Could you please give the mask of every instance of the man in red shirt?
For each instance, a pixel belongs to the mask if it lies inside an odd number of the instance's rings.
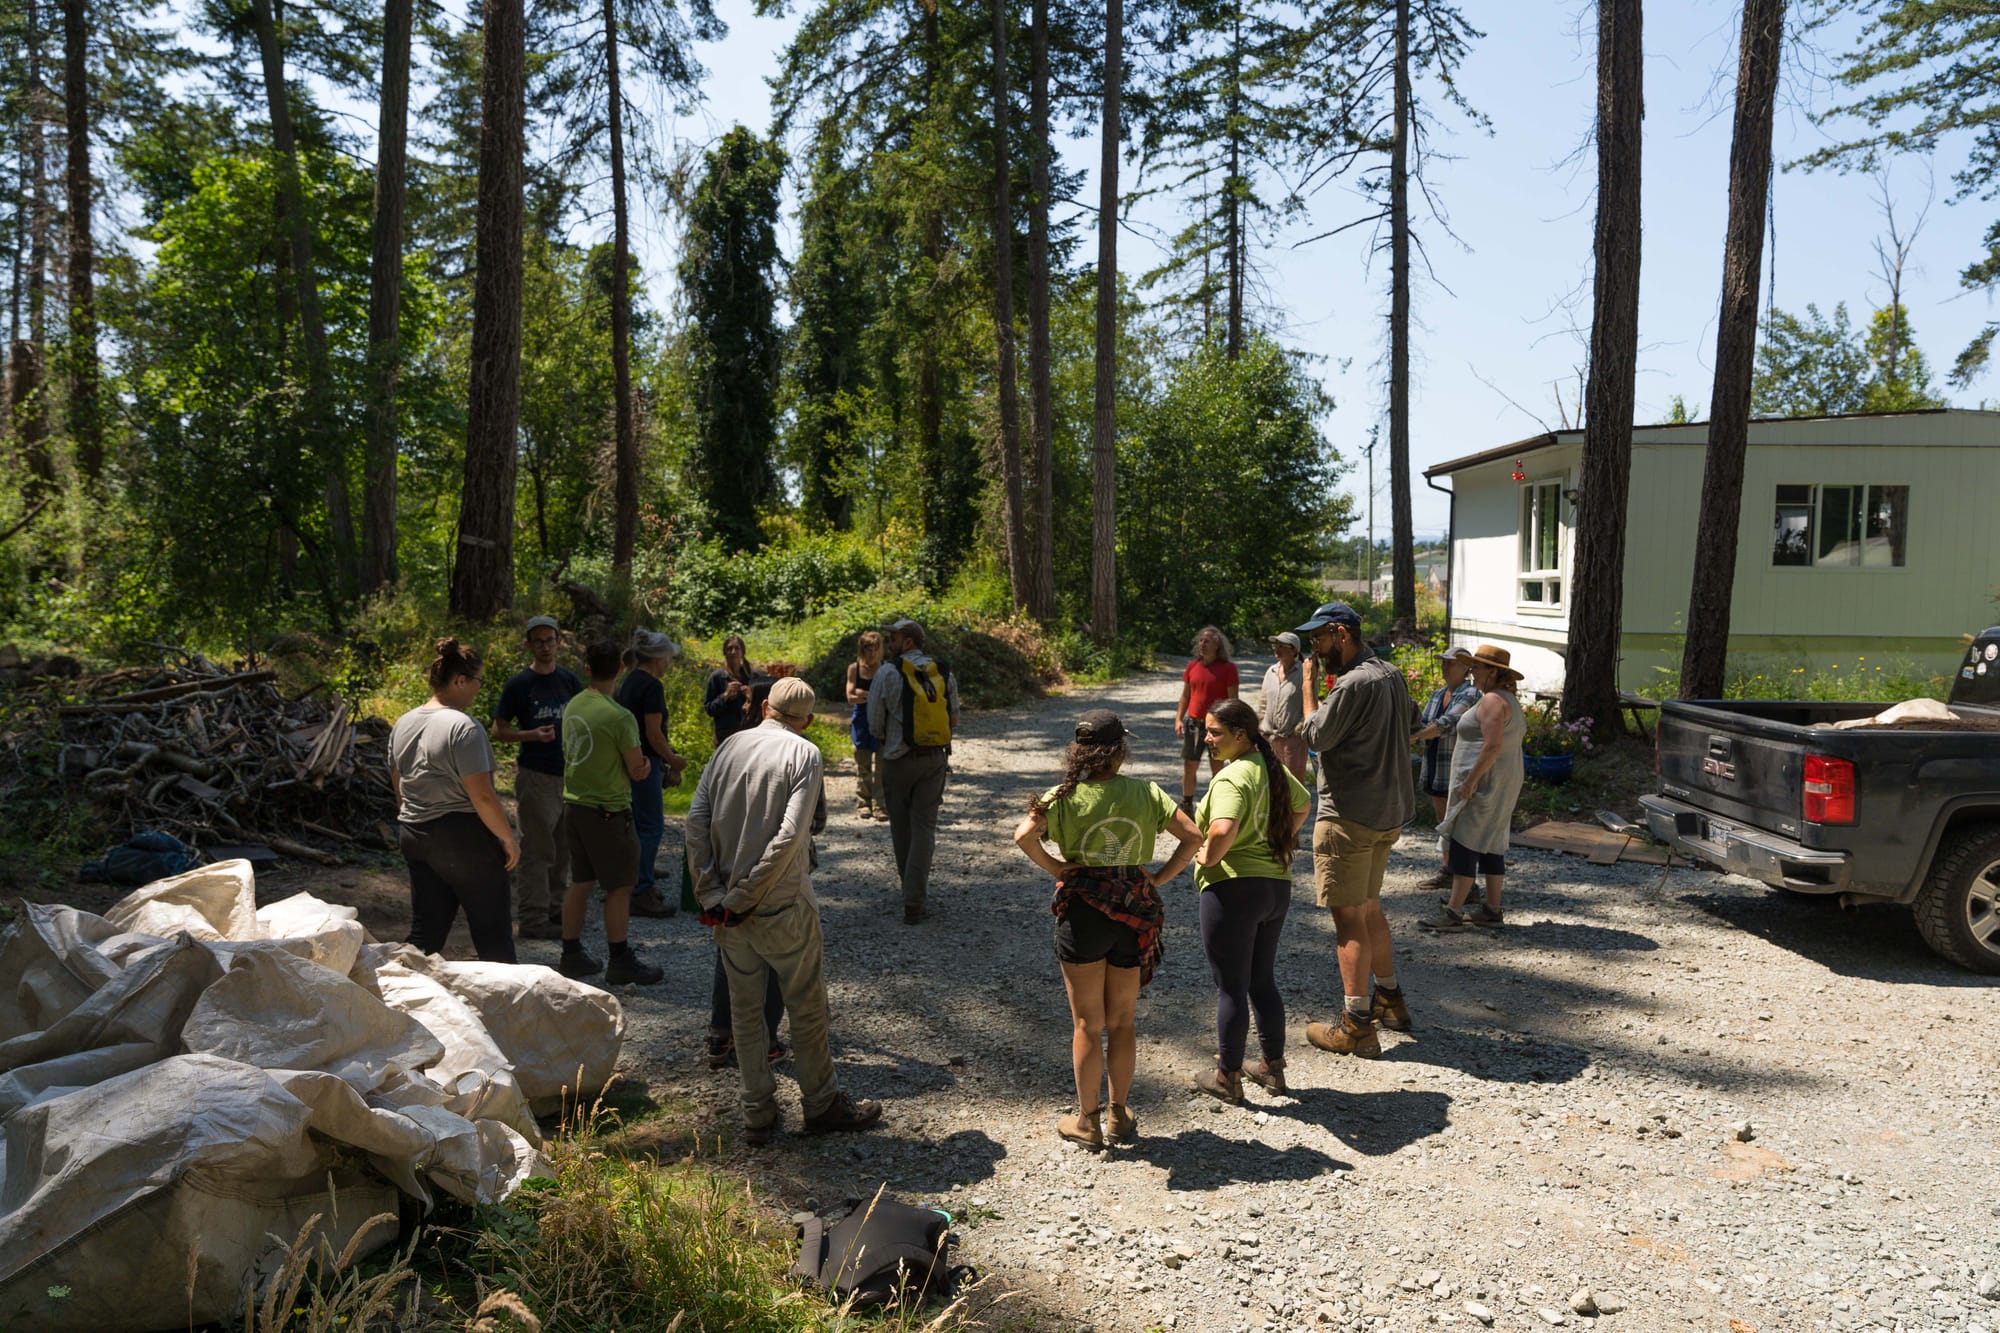
[[[1201,755],[1207,748],[1204,735],[1204,720],[1215,703],[1238,697],[1240,683],[1238,669],[1230,659],[1230,645],[1219,629],[1212,625],[1201,628],[1194,643],[1194,660],[1186,667],[1175,722],[1176,735],[1182,738],[1183,778],[1182,808],[1193,814],[1195,787]],[[1220,769],[1221,763],[1210,754],[1211,773]]]

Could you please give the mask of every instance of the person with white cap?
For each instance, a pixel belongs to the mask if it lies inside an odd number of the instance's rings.
[[[668,738],[668,721],[662,677],[679,653],[679,646],[666,635],[641,626],[635,630],[624,656],[628,669],[613,698],[637,719],[648,764],[647,776],[632,781],[633,821],[639,844],[638,872],[629,907],[633,915],[661,918],[674,916],[678,905],[661,894],[656,885],[656,860],[665,829],[663,787],[677,784],[689,761],[675,750]]]
[[[1302,644],[1297,634],[1287,630],[1270,638],[1277,660],[1264,674],[1260,695],[1259,712],[1260,731],[1283,766],[1299,779],[1306,779],[1309,751],[1302,733],[1307,706],[1315,699],[1310,674],[1302,665]]]
[[[766,1144],[780,1122],[771,1060],[757,1053],[769,1051],[775,1034],[768,1030],[763,1003],[767,976],[776,975],[791,1016],[791,1032],[807,1132],[866,1129],[881,1119],[880,1103],[855,1099],[838,1085],[830,1051],[820,910],[810,882],[811,826],[823,795],[823,759],[817,747],[802,735],[812,720],[815,695],[810,685],[794,676],[772,683],[758,725],[733,735],[716,751],[697,783],[686,824],[689,859],[702,922],[712,927],[727,975],[748,1143]]]
[[[1319,902],[1330,910],[1335,923],[1337,956],[1346,1004],[1338,1022],[1307,1024],[1306,1039],[1321,1050],[1372,1059],[1381,1053],[1377,1022],[1403,1032],[1410,1028],[1410,1015],[1395,975],[1392,939],[1379,900],[1390,851],[1415,808],[1407,744],[1416,716],[1402,672],[1375,654],[1364,639],[1360,614],[1343,602],[1323,604],[1296,632],[1308,637],[1317,661],[1336,676],[1324,700],[1304,724],[1305,739],[1319,757],[1319,799],[1313,839],[1315,886]]]
[[[1510,651],[1487,643],[1470,656],[1471,674],[1483,693],[1478,705],[1459,719],[1451,773],[1451,794],[1439,831],[1446,836],[1446,860],[1452,876],[1450,898],[1419,924],[1429,929],[1451,931],[1470,925],[1497,927],[1504,923],[1501,906],[1506,850],[1510,841],[1512,816],[1524,783],[1523,741],[1527,722],[1515,689],[1523,674],[1512,668]],[[1468,914],[1464,909],[1476,876],[1484,878],[1485,901]]]
[[[1419,729],[1411,738],[1412,744],[1424,745],[1419,784],[1432,801],[1436,819],[1442,823],[1447,807],[1456,727],[1463,716],[1480,703],[1480,689],[1471,681],[1473,654],[1463,646],[1455,646],[1437,656],[1444,684],[1432,693],[1418,719]],[[1424,885],[1425,889],[1448,890],[1452,879],[1448,864],[1441,864],[1441,870]],[[1440,854],[1445,851],[1445,839],[1440,836]]]
[[[568,884],[568,850],[562,790],[564,765],[560,729],[564,708],[585,686],[572,671],[556,663],[562,635],[555,618],[540,614],[527,621],[523,637],[530,654],[530,665],[509,677],[503,686],[491,728],[494,741],[519,745],[514,787],[521,856],[513,878],[517,934],[526,939],[558,939],[561,935],[561,903]]]

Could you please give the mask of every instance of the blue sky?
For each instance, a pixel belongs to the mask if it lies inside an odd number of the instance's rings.
[[[1587,321],[1595,156],[1579,153],[1593,117],[1595,56],[1589,5],[1469,0],[1466,15],[1487,35],[1475,44],[1460,77],[1466,96],[1492,123],[1487,135],[1446,111],[1432,180],[1464,249],[1430,227],[1430,254],[1438,280],[1419,282],[1412,422],[1413,469],[1523,437],[1559,423],[1557,392],[1574,408],[1584,345],[1570,327]],[[1709,400],[1727,180],[1737,10],[1724,0],[1682,0],[1648,6],[1641,343],[1637,420],[1660,420],[1677,393],[1700,408]],[[1278,319],[1287,342],[1322,357],[1321,374],[1337,406],[1325,424],[1334,445],[1352,464],[1345,487],[1362,496],[1361,450],[1386,407],[1380,366],[1386,338],[1386,267],[1369,264],[1365,231],[1296,249],[1290,243],[1354,216],[1360,202],[1338,184],[1314,200],[1313,216],[1260,256],[1263,290],[1283,295]],[[1788,310],[1847,301],[1858,325],[1885,296],[1871,245],[1883,229],[1872,181],[1862,176],[1784,171],[1774,182],[1775,302]],[[1958,269],[1978,252],[1993,206],[1947,202],[1962,145],[1938,160],[1895,162],[1890,186],[1908,216],[1922,205],[1933,173],[1937,195],[1905,279],[1905,303],[1939,380],[1957,351],[1993,314],[1987,296],[1959,288]],[[788,20],[756,19],[742,0],[722,0],[731,36],[702,50],[710,72],[702,108],[672,125],[675,135],[701,141],[740,121],[761,129],[769,123],[768,76],[793,26]],[[1834,104],[1836,91],[1793,61],[1775,132],[1778,161],[1794,160],[1829,140],[1807,113]],[[656,303],[671,299],[672,237],[657,221],[638,240]],[[1446,500],[1417,479],[1412,500],[1418,533],[1441,533],[1447,520]],[[1138,273],[1158,256],[1130,228],[1121,237],[1121,266]],[[1813,44],[1829,55],[1849,48],[1858,29],[1851,23],[1814,35]],[[1094,138],[1062,144],[1072,165],[1093,171],[1098,150]],[[1378,457],[1378,532],[1387,528],[1386,460]],[[1164,204],[1138,219],[1163,228],[1176,220]],[[1964,406],[2000,392],[1983,383],[1958,398]]]

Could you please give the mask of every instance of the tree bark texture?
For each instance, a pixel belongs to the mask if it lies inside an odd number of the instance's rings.
[[[1013,609],[1018,612],[1029,606],[1030,575],[1017,386],[1012,253],[1014,236],[1009,145],[1008,13],[1006,0],[990,0],[992,15],[992,79],[994,299],[998,409],[1003,496],[1003,520]]]
[[[1594,240],[1595,277],[1583,444],[1563,709],[1570,721],[1591,718],[1599,737],[1614,736],[1621,727],[1617,693],[1622,627],[1622,587],[1634,409],[1640,277],[1643,66],[1641,0],[1598,0],[1597,206]]]
[[[1102,113],[1095,332],[1095,373],[1093,435],[1092,632],[1099,643],[1113,642],[1118,632],[1116,545],[1117,232],[1119,201],[1118,177],[1122,87],[1122,0],[1105,0],[1105,77]]]
[[[1744,0],[1733,131],[1723,277],[1711,398],[1711,414],[1681,674],[1681,698],[1719,698],[1724,688],[1750,408],[1767,196],[1772,160],[1772,126],[1783,39],[1784,0]]]
[[[1243,348],[1245,239],[1243,233],[1242,133],[1240,129],[1242,64],[1241,9],[1235,15],[1232,30],[1231,70],[1228,97],[1228,174],[1225,182],[1227,302],[1225,351],[1229,361],[1239,360]]]
[[[325,497],[334,580],[342,588],[354,587],[358,570],[345,444],[335,419],[330,364],[314,263],[311,214],[304,193],[290,112],[282,49],[270,0],[251,0],[252,16],[258,42],[279,173],[279,190],[289,224],[292,276],[296,285],[301,344],[308,379],[303,428],[324,473]]]
[[[398,381],[401,357],[400,310],[408,106],[413,0],[386,0],[369,299],[369,399],[364,435],[363,589],[370,592],[394,583],[398,577],[397,543]]]
[[[512,605],[513,539],[520,389],[525,91],[523,0],[485,0],[478,199],[465,470],[450,598],[451,610],[474,621],[489,619]]]
[[[94,482],[103,470],[104,450],[100,407],[96,309],[94,297],[94,248],[92,239],[93,185],[90,161],[90,102],[87,0],[64,0],[64,64],[68,277],[67,416],[79,468],[85,482]]]
[[[1416,626],[1414,550],[1409,450],[1410,446],[1410,295],[1409,146],[1413,108],[1410,70],[1411,0],[1397,0],[1396,18],[1393,126],[1390,172],[1391,212],[1391,327],[1389,427],[1392,530],[1392,637],[1404,642],[1414,637]]]
[[[1029,612],[1045,624],[1055,617],[1053,516],[1054,490],[1052,446],[1053,420],[1049,242],[1050,190],[1048,0],[1034,0],[1032,13],[1030,115],[1031,139],[1029,230],[1029,368],[1032,436],[1031,537]]]
[[[46,294],[49,263],[49,221],[47,144],[44,129],[47,97],[42,82],[41,47],[41,8],[38,0],[26,0],[26,81],[22,130],[25,179],[21,184],[28,203],[28,260],[24,282],[27,311],[27,337],[9,353],[8,414],[17,445],[32,480],[31,491],[51,489],[56,481],[55,459],[49,447],[46,383]]]
[[[617,26],[615,0],[603,0],[607,71],[607,109],[614,220],[611,331],[614,384],[614,578],[628,581],[635,552],[638,517],[638,445],[630,367],[631,307],[629,277],[629,217],[627,204]]]

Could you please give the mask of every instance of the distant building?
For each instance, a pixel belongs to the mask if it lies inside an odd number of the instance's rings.
[[[1910,413],[1760,420],[1750,423],[1729,642],[1730,670],[1853,667],[1858,656],[1877,666],[1906,663],[1939,675],[1953,670],[1963,653],[1961,635],[1995,622],[2000,562],[1987,538],[2000,500],[2000,413],[1944,409]],[[1439,464],[1424,474],[1433,483],[1448,482],[1452,495],[1449,630],[1453,643],[1493,642],[1508,648],[1531,688],[1555,688],[1562,680],[1574,570],[1574,515],[1592,499],[1578,492],[1582,431],[1553,432]],[[1620,680],[1629,689],[1657,677],[1656,667],[1677,668],[1692,574],[1707,424],[1635,427],[1626,532]]]

